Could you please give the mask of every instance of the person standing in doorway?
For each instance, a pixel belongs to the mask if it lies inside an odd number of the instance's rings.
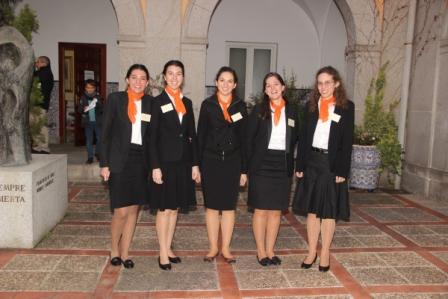
[[[220,229],[222,238],[221,253],[227,263],[232,263],[236,261],[229,250],[235,221],[235,211],[238,199],[239,187],[244,186],[247,180],[247,171],[245,147],[245,126],[247,115],[245,103],[235,95],[237,80],[236,72],[231,67],[222,67],[218,72],[215,79],[216,93],[202,102],[198,123],[198,140],[201,169],[202,187],[206,212],[206,222],[209,242],[210,246],[208,254],[204,257],[204,261],[212,262],[219,252],[218,245],[218,238]]]
[[[96,89],[96,83],[93,79],[89,79],[85,81],[84,93],[81,97],[78,111],[81,113],[81,126],[85,128],[86,145],[88,157],[86,164],[92,164],[95,155],[99,159],[100,146],[101,134],[101,125],[103,109],[103,105],[102,100]],[[96,137],[96,147],[94,152],[93,141],[94,143],[94,134]]]
[[[322,245],[319,263],[319,271],[326,272],[330,269],[330,248],[335,229],[336,220],[349,220],[350,212],[348,196],[348,186],[347,181],[350,170],[354,125],[354,103],[348,100],[340,74],[336,69],[330,66],[320,68],[315,77],[315,83],[313,97],[306,103],[304,122],[301,132],[297,161],[296,176],[300,178],[293,203],[293,211],[298,214],[307,217],[308,255],[300,266],[305,269],[311,268],[317,258],[317,246],[320,234],[322,241]]]
[[[164,65],[163,76],[165,83],[165,90],[154,100],[152,117],[150,151],[152,172],[151,197],[150,208],[157,210],[156,221],[156,227],[159,246],[159,254],[158,263],[161,270],[171,270],[171,263],[181,263],[181,258],[175,255],[171,248],[176,226],[178,210],[188,212],[190,206],[195,200],[195,181],[200,183],[200,178],[197,148],[197,140],[192,101],[182,94],[182,87],[184,79],[184,66],[180,60],[170,60]]]
[[[128,70],[126,76],[127,90],[110,94],[105,104],[102,125],[102,129],[100,160],[101,176],[109,183],[110,201],[113,214],[111,226],[111,258],[110,263],[115,266],[122,265],[126,268],[134,268],[134,262],[129,257],[129,249],[135,229],[140,205],[148,204],[149,198],[148,182],[150,169],[149,162],[149,141],[152,97],[144,93],[149,81],[149,72],[143,64],[134,64]]]

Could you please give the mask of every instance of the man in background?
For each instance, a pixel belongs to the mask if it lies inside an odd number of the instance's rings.
[[[50,59],[46,56],[41,56],[36,59],[35,65],[35,74],[39,79],[41,92],[43,97],[43,100],[41,104],[42,112],[40,116],[45,117],[46,116],[50,106],[51,93],[54,85],[54,79],[50,64]],[[42,128],[40,134],[41,138],[37,138],[33,139],[32,153],[45,154],[50,154],[49,143],[49,133],[48,124],[45,124]]]

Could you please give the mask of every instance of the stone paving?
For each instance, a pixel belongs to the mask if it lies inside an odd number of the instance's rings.
[[[251,215],[245,207],[247,192],[241,192],[237,213],[237,222],[231,247],[237,259],[236,264],[227,265],[221,257],[211,264],[202,261],[208,246],[205,226],[201,191],[197,193],[199,205],[197,210],[187,215],[180,215],[174,241],[174,250],[182,259],[182,263],[174,266],[172,271],[160,271],[157,264],[158,248],[154,224],[154,217],[146,211],[141,211],[131,251],[136,267],[130,270],[111,266],[109,262],[109,227],[111,218],[107,190],[102,184],[81,184],[69,183],[69,208],[65,217],[34,249],[26,250],[0,249],[0,298],[276,298],[280,299],[299,298],[376,298],[380,299],[405,298],[448,298],[448,203],[419,200],[415,195],[380,192],[369,193],[351,191],[351,221],[338,223],[332,247],[331,270],[326,273],[319,273],[316,265],[310,270],[302,270],[299,265],[306,255],[306,229],[304,219],[289,213],[284,214],[276,246],[277,253],[283,261],[281,266],[261,267],[256,261],[256,251],[251,229]]]

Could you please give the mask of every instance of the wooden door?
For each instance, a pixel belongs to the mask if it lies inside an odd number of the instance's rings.
[[[66,43],[59,43],[59,67],[60,89],[60,97],[59,101],[60,105],[60,140],[63,142],[72,142],[77,146],[85,144],[84,130],[81,126],[81,115],[78,111],[79,103],[80,98],[84,91],[84,83],[86,79],[94,79],[97,83],[97,90],[104,99],[106,92],[106,44]]]

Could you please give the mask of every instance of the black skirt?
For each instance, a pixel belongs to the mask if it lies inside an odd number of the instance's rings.
[[[161,167],[163,184],[156,184],[151,179],[151,201],[150,206],[151,210],[159,210],[163,211],[166,209],[176,210],[180,208],[182,212],[187,212],[191,207],[196,206],[195,188],[195,184],[192,178],[192,167],[191,163],[184,162],[178,161],[180,162],[166,162]]]
[[[260,166],[257,171],[249,176],[248,205],[253,208],[267,210],[287,210],[289,205],[289,201],[291,190],[291,178],[288,176],[286,168],[286,160],[285,151],[275,150],[268,150],[264,156]]]
[[[206,208],[218,210],[234,210],[237,204],[241,171],[241,159],[239,158],[224,161],[212,158],[204,157],[201,164],[202,188],[204,199],[204,204]]]
[[[110,195],[110,202],[111,210],[134,205],[144,205],[149,203],[149,195],[148,180],[149,172],[144,165],[143,147],[139,145],[131,144],[126,162],[121,172],[111,172],[108,182]]]
[[[347,178],[343,183],[335,183],[335,174],[330,171],[328,155],[321,153],[312,151],[303,177],[298,183],[296,189],[292,206],[293,212],[299,215],[305,216],[309,213],[316,214],[317,218],[342,220],[349,221],[350,214],[348,188]]]

